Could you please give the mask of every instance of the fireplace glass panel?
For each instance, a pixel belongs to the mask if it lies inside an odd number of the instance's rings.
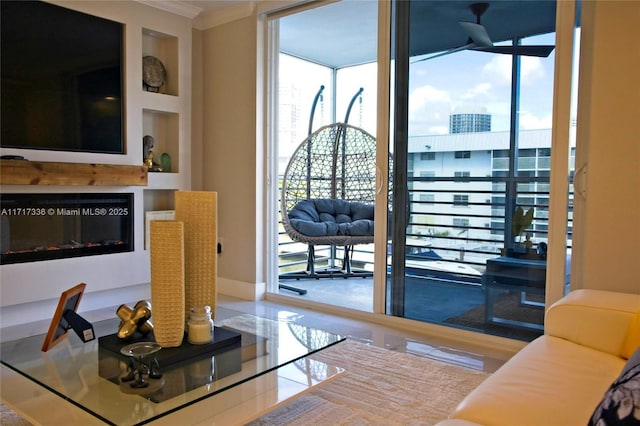
[[[1,263],[6,264],[115,253],[133,251],[133,194],[127,193],[95,193],[65,194],[49,193],[45,194],[1,194],[1,219],[0,238]]]

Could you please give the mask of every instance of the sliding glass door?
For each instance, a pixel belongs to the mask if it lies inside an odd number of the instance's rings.
[[[375,163],[363,173],[358,173],[359,158],[375,161],[375,139],[372,152],[351,151],[353,144],[346,146],[347,153],[340,156],[343,162],[353,165],[339,173],[340,162],[336,160],[334,165],[329,164],[326,176],[313,175],[321,168],[320,152],[313,151],[309,136],[324,128],[344,123],[375,138],[377,118],[377,1],[348,0],[339,2],[317,2],[280,13],[269,20],[271,47],[271,81],[274,130],[270,150],[277,161],[271,174],[273,182],[279,182],[271,196],[279,201],[273,203],[272,221],[277,223],[277,258],[271,268],[277,268],[277,286],[271,286],[269,290],[282,296],[365,311],[373,311],[374,246],[372,232],[367,243],[345,245],[315,241],[329,235],[301,236],[284,225],[283,216],[291,212],[281,210],[281,185],[285,179],[298,186],[291,191],[307,193],[308,201],[314,203],[318,200],[313,194],[332,192],[323,190],[337,184],[348,189],[357,185],[368,186],[362,191],[375,194]],[[302,173],[289,167],[298,148],[303,154],[310,153],[307,160],[309,173]],[[344,220],[344,215],[340,217],[327,213],[331,220]],[[365,201],[349,196],[348,203]],[[343,176],[353,176],[350,182]]]
[[[384,2],[348,0],[308,4],[270,17],[270,144],[271,220],[275,244],[269,292],[289,298],[390,315],[484,333],[528,340],[542,333],[544,307],[568,290],[571,237],[571,170],[575,148],[575,111],[569,112],[572,80],[573,32],[576,27],[575,2],[505,1],[482,3],[431,0],[391,2],[391,29],[378,22],[388,18]],[[372,273],[364,278],[331,274],[345,269],[345,246],[316,245],[312,253],[308,243],[295,240],[283,227],[279,200],[281,183],[294,151],[318,128],[344,121],[376,137],[378,148],[376,193],[389,204],[376,206],[376,244],[355,245],[350,253],[351,267]],[[559,41],[556,20],[565,8],[562,33],[571,32],[570,40]],[[390,55],[376,44],[391,39]],[[382,88],[388,84],[390,99],[388,109]],[[389,194],[382,191],[389,176]]]
[[[413,1],[396,3],[395,114],[392,222],[387,309],[391,315],[508,337],[528,340],[542,333],[546,290],[547,257],[549,242],[549,208],[553,129],[556,2],[505,1],[485,3]],[[567,274],[561,287],[570,282]]]

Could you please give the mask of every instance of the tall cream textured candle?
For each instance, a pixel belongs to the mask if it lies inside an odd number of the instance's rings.
[[[184,296],[185,292],[184,275],[184,227],[182,222],[173,220],[159,221],[150,221],[151,301],[155,340],[161,347],[177,347],[181,345],[184,337],[185,326],[184,317]]]
[[[210,306],[213,313],[215,313],[216,297],[217,259],[217,193],[204,191],[176,191],[175,196],[175,219],[184,222],[185,279],[185,307],[184,318],[185,324],[189,317],[189,308],[196,306]]]

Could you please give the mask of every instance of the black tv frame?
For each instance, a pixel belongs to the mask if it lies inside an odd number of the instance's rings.
[[[0,52],[2,56],[0,63],[2,82],[0,105],[2,133],[0,139],[0,147],[8,148],[116,154],[126,154],[125,131],[124,24],[119,22],[42,1],[2,0],[0,4]]]

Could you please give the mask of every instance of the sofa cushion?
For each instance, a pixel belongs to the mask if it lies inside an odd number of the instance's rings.
[[[312,200],[304,200],[297,203],[288,213],[290,219],[295,219],[313,222],[319,222],[319,216],[315,204]]]
[[[370,220],[374,218],[374,206],[371,204],[367,204],[360,202],[352,202],[350,207],[351,209],[351,215],[354,221],[357,220],[361,220],[366,219]]]
[[[304,200],[297,203],[288,213],[289,221],[292,227],[302,234],[311,237],[336,236],[374,236],[374,206],[360,202],[335,199],[316,199],[314,200]]]
[[[575,343],[627,359],[630,354],[623,354],[630,323],[640,306],[640,294],[631,294],[589,289],[582,289],[573,291],[547,309],[545,317],[545,334],[569,340]]]
[[[576,344],[561,338],[546,335],[535,339],[489,377],[460,403],[451,417],[486,425],[525,426],[556,425],[586,425],[606,389],[619,374],[626,362],[623,358]]]
[[[334,222],[315,222],[306,220],[294,219],[290,219],[291,225],[299,232],[304,235],[311,237],[315,237],[334,236],[338,234],[338,225]]]
[[[639,347],[629,360],[618,377],[613,383],[607,391],[591,417],[589,424],[591,426],[597,426],[636,425],[640,424],[640,349]]]

